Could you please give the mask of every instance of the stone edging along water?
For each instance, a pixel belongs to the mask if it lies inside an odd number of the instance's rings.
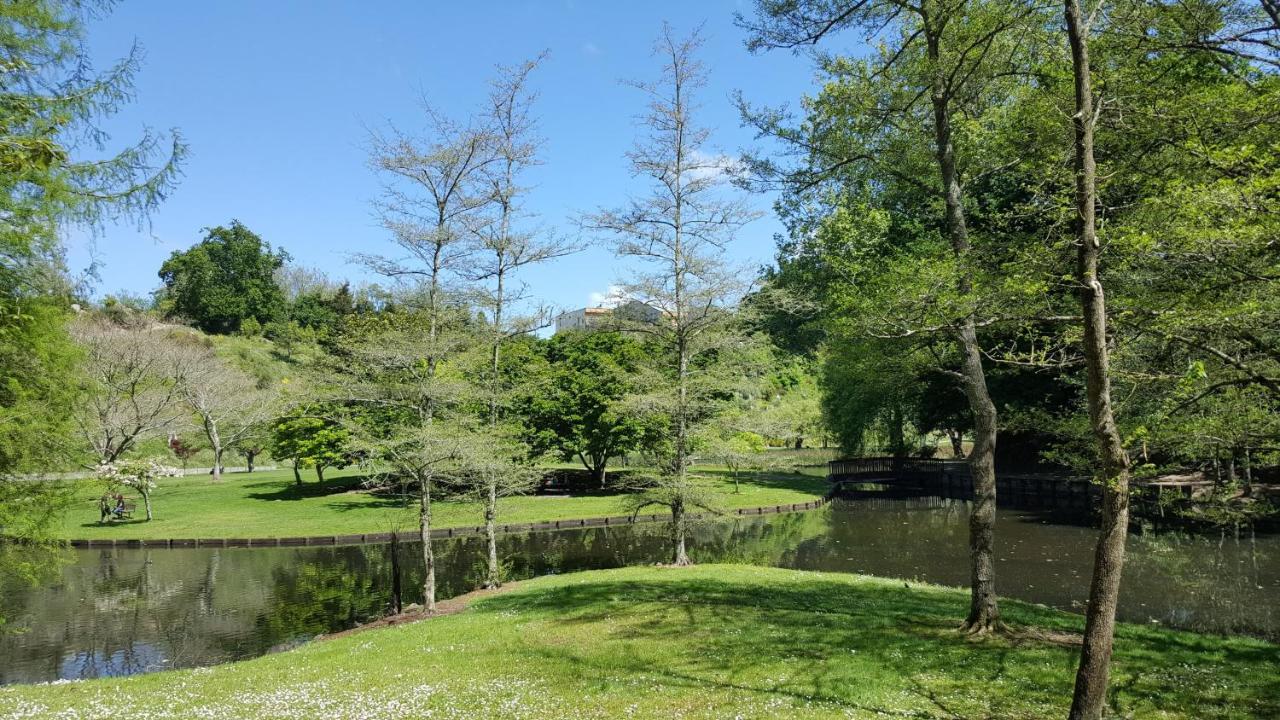
[[[74,539],[69,541],[70,546],[78,548],[190,548],[326,546],[385,543],[391,540],[393,532],[377,533],[266,538],[129,539]],[[497,531],[501,534],[521,532],[600,527],[611,527],[669,520],[670,514],[647,514],[635,516],[630,515],[497,525]],[[725,513],[720,517],[763,515],[816,509],[828,503],[834,493],[829,493],[823,497],[809,502],[736,509]],[[484,535],[484,526],[432,529],[431,538],[438,539]],[[400,540],[411,541],[419,535],[416,530],[398,533]],[[715,517],[710,513],[687,513],[689,519]]]

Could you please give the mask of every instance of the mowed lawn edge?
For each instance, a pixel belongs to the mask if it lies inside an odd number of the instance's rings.
[[[322,483],[307,475],[301,485],[296,484],[289,469],[262,472],[225,474],[220,482],[204,475],[167,479],[151,494],[155,519],[146,522],[140,499],[132,519],[99,524],[98,500],[104,489],[100,481],[84,480],[73,483],[72,498],[57,535],[64,540],[138,540],[239,538],[254,539],[417,531],[417,501],[373,493],[360,487],[361,473],[355,471],[331,472]],[[805,503],[822,498],[829,488],[820,469],[809,472],[740,473],[737,492],[729,473],[712,467],[697,470],[722,510]],[[519,495],[500,500],[498,524],[522,524],[626,515],[625,493],[594,492],[568,495]],[[481,502],[442,498],[433,503],[432,527],[442,529],[476,527],[484,522]]]
[[[945,717],[1039,718],[1066,716],[1078,647],[1069,641],[1083,626],[1080,616],[1007,600],[1002,607],[1018,635],[971,640],[955,630],[968,602],[965,591],[863,576],[731,565],[686,568],[648,567],[575,573],[530,580],[510,592],[484,597],[457,614],[345,635],[266,657],[221,666],[130,677],[0,688],[0,716],[77,720],[113,717],[166,718],[479,718]],[[1124,623],[1118,628],[1110,710],[1122,718],[1267,718],[1280,716],[1280,646],[1254,639],[1203,635]]]

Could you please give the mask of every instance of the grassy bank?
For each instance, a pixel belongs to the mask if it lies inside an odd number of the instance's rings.
[[[152,496],[156,519],[145,523],[140,501],[134,520],[99,525],[97,503],[102,491],[102,483],[88,480],[76,484],[75,499],[64,519],[60,535],[67,539],[246,538],[373,533],[417,528],[416,506],[399,498],[373,494],[360,488],[360,475],[355,472],[331,472],[323,483],[304,473],[304,485],[296,485],[290,469],[248,474],[226,474],[219,483],[204,475],[164,479]],[[739,493],[725,472],[707,468],[701,469],[719,504],[726,509],[807,502],[821,496],[828,489],[819,469],[808,474],[786,473],[742,474]],[[522,496],[505,499],[500,504],[499,523],[527,523],[625,514],[624,496],[616,492],[573,495]],[[481,503],[450,500],[433,504],[433,522],[436,527],[462,527],[482,524]]]
[[[0,716],[67,718],[538,718],[816,718],[820,717],[1039,718],[1066,716],[1077,650],[1062,640],[1080,629],[1081,617],[1011,602],[1004,604],[1010,620],[1022,627],[1035,626],[1053,639],[965,639],[953,631],[966,606],[965,592],[873,578],[739,566],[705,566],[690,568],[633,568],[540,578],[505,594],[481,600],[460,614],[313,643],[294,651],[219,667],[115,679],[0,689]],[[1119,628],[1111,708],[1122,718],[1271,718],[1280,716],[1280,647],[1251,639],[1213,637],[1131,625]]]

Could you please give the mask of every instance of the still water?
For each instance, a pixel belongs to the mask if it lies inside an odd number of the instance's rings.
[[[388,545],[295,548],[78,550],[56,580],[34,588],[0,588],[5,627],[0,630],[0,684],[128,674],[212,664],[255,656],[384,615],[390,602],[392,564]],[[817,511],[703,522],[696,527],[690,553],[699,562],[745,562],[804,569],[865,573],[960,586],[967,584],[967,506],[963,501],[932,497],[900,498],[871,496],[840,501]],[[1248,530],[1210,534],[1161,533],[1131,536],[1119,613],[1124,620],[1221,633],[1245,633],[1280,640],[1280,536],[1253,536]],[[1086,526],[1053,522],[1038,512],[1002,509],[997,530],[1000,594],[1078,612],[1087,595],[1094,531]],[[663,524],[511,534],[500,538],[509,578],[664,561],[668,552]],[[480,537],[437,542],[441,598],[474,588],[483,555]],[[422,570],[417,545],[403,544],[400,550],[406,603],[415,601]]]

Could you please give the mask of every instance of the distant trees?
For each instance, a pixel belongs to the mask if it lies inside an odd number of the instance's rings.
[[[655,486],[641,498],[637,508],[653,503],[671,509],[674,565],[690,563],[685,544],[687,510],[705,502],[688,475],[697,427],[711,419],[742,376],[728,370],[746,342],[733,325],[732,306],[747,290],[722,254],[739,229],[756,215],[740,200],[726,195],[727,161],[708,149],[709,132],[695,121],[696,95],[706,84],[706,71],[696,56],[702,40],[697,32],[681,40],[666,24],[654,49],[663,66],[659,82],[633,84],[647,99],[645,122],[649,133],[628,155],[632,173],[650,183],[652,191],[615,210],[604,210],[584,218],[583,225],[610,243],[618,257],[636,259],[645,267],[623,284],[625,294],[658,310],[657,322],[628,324],[624,327],[649,336],[655,353],[646,390],[635,406],[651,416],[666,418],[666,441],[658,448],[663,464]]]
[[[238,221],[233,220],[229,225],[205,229],[205,239],[188,250],[175,252],[162,265],[158,275],[164,284],[160,296],[160,305],[167,316],[188,320],[206,333],[229,334],[240,331],[242,324],[250,319],[260,327],[277,320],[285,311],[285,297],[274,276],[290,257],[283,250],[273,251],[270,245]]]
[[[605,486],[609,460],[637,450],[656,426],[628,403],[629,398],[640,390],[637,375],[645,364],[647,356],[641,342],[631,336],[615,332],[569,332],[555,335],[547,343],[544,352],[548,364],[546,377],[531,387],[522,409],[533,449],[541,453],[551,453],[564,460],[579,460],[599,487]]]

